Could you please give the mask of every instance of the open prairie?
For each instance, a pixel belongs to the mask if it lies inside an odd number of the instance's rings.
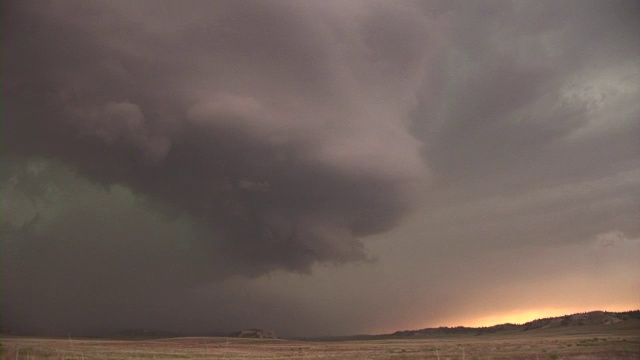
[[[564,359],[640,359],[640,334],[635,327],[612,332],[571,332],[563,331],[531,332],[516,334],[413,339],[386,339],[359,341],[305,341],[270,339],[211,338],[199,337],[141,340],[71,339],[60,339],[21,337],[2,337],[2,360],[33,359],[67,359],[71,360],[108,359],[397,359],[456,359],[460,360],[483,359],[529,359],[533,360]]]

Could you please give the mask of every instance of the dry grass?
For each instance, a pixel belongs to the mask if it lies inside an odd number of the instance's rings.
[[[181,338],[157,340],[131,341],[75,339],[53,339],[18,337],[6,337],[2,339],[2,360],[30,360],[49,359],[64,360],[117,359],[330,359],[437,359],[445,360],[516,359],[546,360],[553,359],[640,359],[640,334],[636,331],[623,333],[608,334],[539,334],[441,338],[437,339],[409,339],[330,342],[318,342],[225,338]]]

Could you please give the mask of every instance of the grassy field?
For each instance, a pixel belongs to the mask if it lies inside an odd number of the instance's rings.
[[[23,359],[67,359],[71,360],[108,359],[442,359],[472,360],[478,359],[640,359],[640,333],[635,329],[609,333],[598,332],[592,333],[536,333],[482,336],[451,337],[434,339],[389,339],[383,340],[316,342],[307,341],[196,337],[148,340],[52,339],[24,337],[2,337],[2,359],[10,360]]]

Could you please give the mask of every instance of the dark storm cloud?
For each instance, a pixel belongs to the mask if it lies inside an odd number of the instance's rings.
[[[403,124],[405,94],[384,94],[399,102],[392,105],[373,104],[374,93],[384,93],[384,81],[391,77],[402,86],[410,82],[426,52],[418,46],[385,46],[409,35],[415,44],[424,39],[424,25],[408,12],[392,11],[365,6],[362,23],[332,25],[334,10],[313,9],[312,4],[235,2],[222,3],[194,2],[188,10],[171,3],[49,2],[41,3],[13,3],[6,6],[3,39],[7,55],[4,65],[5,124],[3,134],[5,151],[55,157],[76,165],[82,173],[104,184],[121,183],[210,223],[213,232],[220,232],[219,250],[238,259],[240,273],[256,274],[277,267],[303,272],[316,261],[340,262],[365,258],[358,237],[394,227],[415,196],[415,184],[424,179],[424,168],[415,152],[419,143],[407,134]],[[386,12],[396,17],[396,21],[385,22]],[[395,68],[405,71],[399,79]],[[354,51],[353,46],[371,54]]]
[[[256,276],[278,269],[307,273],[313,264],[369,260],[360,237],[394,228],[421,195],[427,171],[418,153],[419,142],[407,132],[408,114],[415,101],[412,90],[419,87],[427,51],[426,22],[408,7],[369,3],[336,4],[239,2],[62,2],[3,2],[3,174],[4,240],[4,324],[10,328],[49,331],[93,332],[146,323],[134,319],[158,319],[156,306],[167,312],[197,285],[236,274]]]
[[[2,21],[3,63],[2,185],[3,201],[3,325],[22,330],[85,333],[135,327],[189,330],[224,330],[259,326],[290,335],[367,332],[406,327],[456,325],[447,321],[510,307],[568,304],[579,294],[586,307],[631,297],[629,290],[640,286],[631,275],[638,249],[639,129],[640,22],[638,3],[630,1],[495,1],[147,2],[14,2],[3,2]],[[590,290],[607,279],[607,290],[594,295]],[[519,301],[517,306],[486,294]]]
[[[3,242],[2,251],[3,327],[11,330],[60,334],[65,332],[95,334],[128,326],[137,327],[160,315],[158,308],[201,280],[203,271],[213,272],[216,268],[204,254],[199,256],[198,231],[188,219],[149,212],[146,203],[124,187],[97,188],[90,182],[80,178],[66,167],[49,161],[33,159],[29,161],[5,156],[2,161],[3,173],[9,177],[3,183]]]

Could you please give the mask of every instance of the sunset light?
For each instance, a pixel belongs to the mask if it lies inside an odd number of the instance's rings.
[[[492,315],[479,317],[469,322],[466,326],[475,327],[491,326],[493,325],[509,323],[516,324],[522,324],[533,320],[551,317],[561,316],[574,313],[580,312],[579,310],[571,309],[535,309],[533,310],[529,310],[513,312],[497,313]]]
[[[553,317],[557,317],[571,314],[588,312],[593,311],[628,311],[628,310],[640,308],[638,305],[630,304],[626,306],[618,306],[608,307],[605,309],[595,308],[587,310],[579,308],[545,308],[499,313],[495,313],[490,315],[478,317],[467,322],[463,326],[472,327],[484,327],[507,323],[516,324],[523,324],[534,320]]]

